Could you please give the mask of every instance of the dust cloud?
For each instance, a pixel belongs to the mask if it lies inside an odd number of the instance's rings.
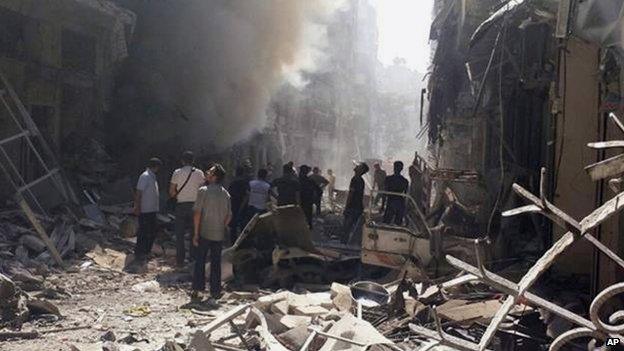
[[[148,57],[155,65],[154,69],[162,75],[166,84],[159,84],[161,103],[180,111],[192,124],[188,137],[196,142],[207,141],[219,148],[225,148],[246,138],[264,127],[266,120],[265,111],[273,93],[284,81],[299,86],[306,84],[301,74],[305,72],[312,72],[323,65],[326,57],[323,53],[327,43],[326,26],[337,9],[343,5],[343,1],[325,0],[187,0],[183,1],[154,1],[149,6],[151,36],[165,36],[158,39],[164,47],[154,48],[158,57]]]

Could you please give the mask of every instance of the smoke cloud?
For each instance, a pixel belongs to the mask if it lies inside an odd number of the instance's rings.
[[[254,132],[264,127],[266,120],[265,111],[272,95],[283,82],[299,85],[305,84],[301,72],[311,72],[323,65],[325,58],[323,53],[327,43],[326,28],[333,14],[345,2],[333,0],[178,0],[150,2],[147,18],[151,21],[140,38],[144,48],[143,59],[150,63],[163,81],[156,84],[159,88],[160,103],[179,111],[193,124],[191,129],[186,123],[184,131],[191,130],[189,137],[196,143],[205,141],[220,148],[225,148],[248,137]],[[155,47],[154,42],[159,42],[160,47]]]

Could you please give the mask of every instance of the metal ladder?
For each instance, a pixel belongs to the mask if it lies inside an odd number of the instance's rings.
[[[6,130],[14,130],[15,134],[0,140],[0,169],[15,192],[15,200],[36,231],[48,248],[52,256],[59,265],[63,267],[63,261],[58,251],[46,233],[36,214],[47,216],[47,211],[31,188],[48,180],[52,182],[54,190],[58,192],[66,203],[78,204],[78,199],[64,176],[54,153],[41,133],[17,94],[4,74],[0,71],[0,101],[10,118],[6,122],[14,124]],[[36,159],[36,165],[44,174],[35,177],[21,172],[19,167],[10,155],[20,157],[25,151]],[[18,145],[11,150],[8,146]],[[16,155],[12,150],[18,150]]]
[[[42,135],[15,91],[4,74],[0,71],[0,102],[10,118],[8,122],[12,122],[12,127],[16,132],[15,134],[0,140],[0,167],[8,182],[14,190],[17,199],[25,199],[25,194],[28,198],[28,203],[32,203],[40,214],[47,215],[46,211],[32,190],[33,187],[47,180],[51,180],[56,190],[66,202],[76,203],[77,199],[71,188],[63,176],[58,162],[54,153]],[[12,158],[8,145],[20,143],[18,147],[20,151],[30,152],[36,160],[36,164],[45,174],[33,179],[22,173]]]

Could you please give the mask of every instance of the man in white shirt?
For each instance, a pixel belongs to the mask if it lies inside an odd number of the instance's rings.
[[[205,181],[204,172],[193,167],[194,155],[190,150],[183,153],[181,161],[183,166],[173,172],[169,189],[170,198],[178,200],[175,206],[175,214],[176,218],[175,223],[176,245],[176,263],[178,267],[183,267],[186,256],[185,239],[186,232],[191,233],[193,226],[193,207],[196,200],[199,188],[204,185]],[[190,256],[192,260],[194,256],[194,252],[192,244]]]
[[[256,214],[261,214],[267,212],[267,205],[270,200],[270,194],[271,184],[267,181],[268,173],[267,169],[260,169],[257,174],[257,179],[253,180],[249,182],[248,208],[247,209],[247,221],[251,219]]]
[[[156,174],[162,165],[162,161],[156,157],[149,160],[147,169],[139,177],[135,191],[134,200],[134,213],[138,218],[139,223],[135,248],[135,258],[140,261],[147,259],[151,251],[156,236],[157,224],[156,216],[159,211],[159,189]]]

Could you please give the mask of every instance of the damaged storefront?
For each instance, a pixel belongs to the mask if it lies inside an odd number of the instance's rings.
[[[616,1],[457,1],[437,1],[437,18],[432,26],[431,37],[435,44],[432,76],[429,83],[430,112],[428,118],[429,138],[435,164],[439,167],[474,170],[481,175],[477,185],[435,182],[434,187],[440,194],[450,187],[456,192],[460,201],[478,206],[480,210],[475,216],[481,236],[488,239],[482,259],[490,269],[528,271],[513,289],[518,296],[532,286],[560,306],[574,306],[575,312],[585,315],[594,297],[616,296],[622,272],[621,228],[618,203],[620,176],[618,144],[622,131],[618,116],[621,111],[621,3]],[[482,269],[478,275],[490,285],[502,289],[501,280]],[[599,324],[590,325],[577,319],[571,323],[599,332],[593,336],[608,331]],[[580,334],[549,331],[549,335],[561,337],[550,348],[561,348],[559,341]],[[604,301],[597,298],[591,306],[591,320],[596,323],[597,312]],[[587,240],[565,244],[571,231]],[[452,266],[469,268],[454,259],[450,259]],[[573,290],[575,297],[563,292]],[[609,302],[611,306],[617,305],[616,299]]]

